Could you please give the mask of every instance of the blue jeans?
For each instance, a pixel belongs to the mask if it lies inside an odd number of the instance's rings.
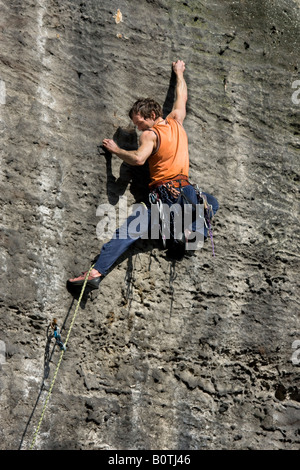
[[[153,214],[151,211],[151,205],[141,204],[125,222],[121,227],[117,229],[112,239],[103,245],[100,253],[94,265],[94,269],[98,271],[104,276],[108,274],[109,270],[122,254],[126,252],[129,247],[140,238],[148,238],[149,232],[157,234],[159,229],[159,220],[155,217],[153,221]],[[197,195],[193,186],[189,185],[182,188],[183,193],[188,198],[186,199],[180,195],[176,203],[182,206],[189,203],[196,204],[198,203]],[[212,206],[213,213],[215,214],[219,207],[217,199],[213,196],[206,193],[202,193],[206,196],[208,204]],[[137,217],[142,214],[143,217],[144,224],[135,224],[137,221]],[[204,237],[207,237],[207,228],[204,226]],[[171,207],[173,205],[168,201],[163,201]],[[195,229],[194,222],[193,224],[193,231]]]

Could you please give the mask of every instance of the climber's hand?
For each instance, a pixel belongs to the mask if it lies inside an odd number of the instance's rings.
[[[109,152],[114,153],[118,153],[119,149],[120,150],[117,144],[111,139],[104,139],[102,143],[103,143],[103,145]]]
[[[183,74],[185,70],[185,63],[181,60],[177,60],[177,61],[172,63],[173,70],[176,75],[181,74]]]

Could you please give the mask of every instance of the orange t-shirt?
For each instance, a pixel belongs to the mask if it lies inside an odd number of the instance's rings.
[[[151,182],[149,186],[160,181],[165,181],[174,179],[177,175],[184,175],[188,177],[189,171],[189,164],[188,141],[187,135],[183,127],[179,122],[172,118],[168,118],[164,121],[163,119],[151,128],[156,134],[158,138],[158,147],[148,159]]]

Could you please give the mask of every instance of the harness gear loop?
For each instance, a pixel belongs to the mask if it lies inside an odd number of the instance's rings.
[[[68,342],[76,317],[83,295],[88,279],[90,273],[94,266],[93,264],[86,274],[86,276],[81,291],[72,319],[71,323],[69,327],[66,339],[64,344],[64,348],[61,351],[60,357],[56,368],[54,374],[50,387],[48,391],[42,412],[35,432],[31,443],[30,450],[32,450],[34,446],[41,424],[44,417],[45,411],[51,395],[55,382],[62,360]]]

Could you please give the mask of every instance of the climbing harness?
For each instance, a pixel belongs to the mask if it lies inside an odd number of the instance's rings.
[[[212,206],[209,204],[205,195],[197,184],[192,184],[185,178],[183,179],[178,179],[166,182],[160,182],[161,184],[156,185],[149,195],[149,203],[157,205],[160,221],[160,231],[164,248],[166,247],[166,235],[167,228],[174,241],[181,243],[186,241],[184,235],[182,239],[175,240],[173,226],[174,214],[170,213],[170,222],[168,227],[168,221],[165,216],[163,208],[164,202],[168,202],[168,205],[175,205],[181,195],[189,205],[190,203],[195,208],[196,206],[186,195],[183,191],[183,187],[188,184],[192,186],[196,193],[199,204],[203,204],[203,219],[211,240],[213,256],[215,255],[212,226],[213,216],[214,216]]]
[[[48,391],[42,412],[36,429],[33,438],[30,448],[31,451],[35,444],[35,443],[46,409],[48,403],[55,383],[56,379],[62,360],[71,333],[82,298],[85,290],[89,275],[94,266],[92,265],[86,275],[76,307],[69,327],[65,342],[61,348],[61,352],[59,360],[56,368],[54,374],[50,387]],[[55,319],[53,330],[56,325],[56,318],[51,322],[53,323]],[[58,331],[56,339],[60,338],[59,329]],[[57,340],[61,342],[61,339]],[[57,333],[57,328],[56,331]]]

